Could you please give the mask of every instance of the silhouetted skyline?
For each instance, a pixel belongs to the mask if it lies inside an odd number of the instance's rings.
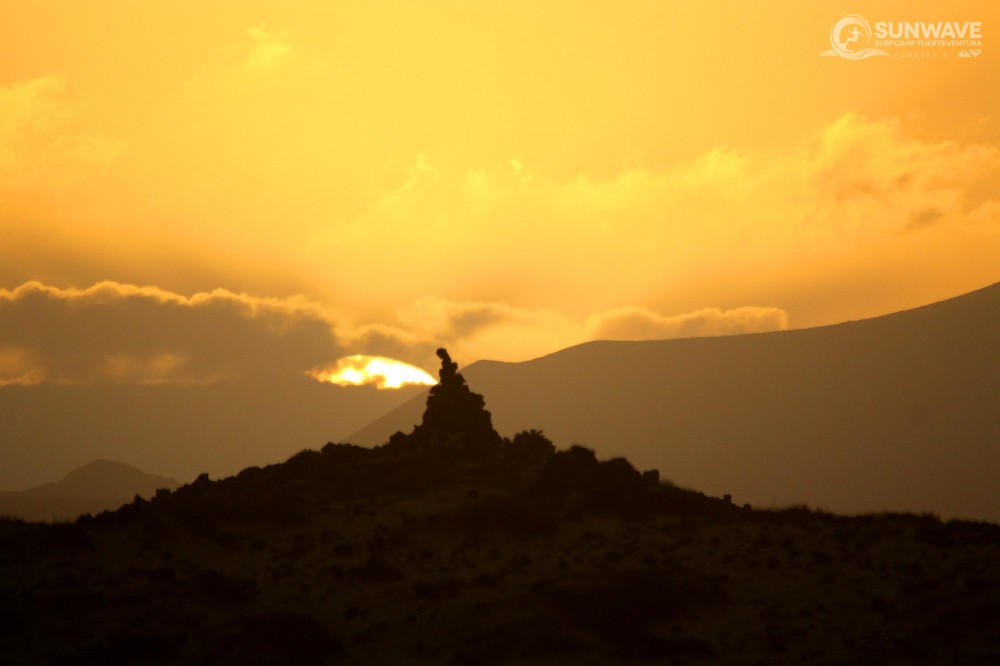
[[[939,520],[936,516],[891,514],[846,518],[799,507],[772,512],[677,486],[657,470],[638,471],[626,458],[602,458],[584,446],[557,447],[537,428],[504,439],[490,426],[489,399],[472,391],[444,349],[439,349],[440,381],[428,395],[420,423],[374,449],[330,442],[319,451],[304,449],[281,464],[247,468],[231,478],[213,480],[203,473],[194,482],[70,524],[36,525],[0,518],[0,613],[4,620],[0,640],[4,656],[18,663],[204,663],[222,664],[519,663],[540,660],[553,664],[606,663],[882,662],[983,663],[999,649],[992,610],[999,592],[1000,525]]]

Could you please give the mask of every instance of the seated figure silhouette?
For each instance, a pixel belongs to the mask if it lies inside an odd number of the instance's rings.
[[[453,362],[447,350],[443,348],[439,348],[436,352],[437,356],[441,359],[442,366],[439,372],[440,384],[446,384],[462,378],[457,373],[457,364]]]

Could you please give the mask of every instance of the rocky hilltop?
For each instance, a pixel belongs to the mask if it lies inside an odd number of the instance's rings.
[[[11,663],[192,664],[275,664],[886,663],[994,663],[1000,655],[1000,526],[982,523],[942,522],[933,516],[885,515],[847,518],[806,510],[762,511],[673,486],[652,469],[641,473],[624,459],[601,460],[581,445],[559,450],[538,430],[503,438],[494,431],[483,397],[473,392],[443,349],[439,383],[430,391],[421,424],[373,449],[338,443],[303,451],[285,462],[214,481],[203,475],[193,483],[66,526],[0,521],[0,654]]]
[[[811,505],[838,513],[859,514],[881,511],[937,514],[949,518],[1000,522],[1000,413],[1000,283],[948,300],[871,319],[816,328],[720,337],[641,341],[592,341],[519,363],[479,360],[461,371],[471,386],[488,397],[494,427],[505,436],[536,427],[557,443],[583,442],[604,457],[622,456],[638,467],[662,469],[675,483],[717,496],[729,493],[756,506]],[[381,444],[393,433],[420,422],[425,397],[417,396],[346,439],[367,446]]]

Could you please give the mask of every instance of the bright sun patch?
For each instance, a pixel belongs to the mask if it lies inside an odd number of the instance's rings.
[[[346,386],[374,385],[380,389],[394,389],[409,385],[433,385],[437,382],[432,376],[420,368],[389,358],[364,355],[353,355],[340,359],[331,365],[312,369],[306,374],[320,381]]]

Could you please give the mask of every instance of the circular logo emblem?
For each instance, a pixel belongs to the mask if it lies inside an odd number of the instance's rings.
[[[870,41],[872,34],[871,27],[865,18],[857,14],[850,14],[840,19],[832,28],[830,34],[830,41],[832,49],[837,55],[843,58],[853,59]]]

